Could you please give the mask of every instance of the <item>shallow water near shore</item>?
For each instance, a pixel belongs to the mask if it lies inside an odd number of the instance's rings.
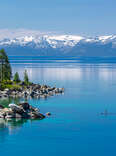
[[[22,156],[26,155],[30,156],[34,155],[49,155],[54,156],[65,155],[70,156],[68,155],[91,156],[96,156],[100,155],[105,156],[115,156],[116,154],[115,148],[116,134],[116,64],[114,60],[109,63],[103,62],[75,62],[74,60],[68,61],[70,60],[54,61],[50,62],[46,60],[46,62],[42,62],[36,61],[31,62],[27,60],[19,63],[19,61],[11,61],[14,74],[17,70],[23,79],[23,73],[25,69],[27,70],[29,75],[30,81],[33,81],[35,83],[46,84],[51,86],[62,87],[66,88],[64,94],[55,95],[46,99],[28,99],[29,103],[34,106],[40,108],[42,113],[51,112],[52,115],[42,120],[15,120],[7,121],[0,119],[0,155],[8,156],[13,155]],[[2,99],[0,102],[6,104],[6,105],[12,101],[12,99]],[[17,103],[19,99],[15,99],[14,102]]]

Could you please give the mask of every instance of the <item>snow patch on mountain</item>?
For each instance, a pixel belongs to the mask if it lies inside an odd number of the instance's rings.
[[[43,48],[50,48],[57,49],[57,48],[61,49],[70,47],[71,48],[78,44],[85,43],[90,43],[90,44],[94,43],[103,44],[112,43],[113,47],[116,47],[113,45],[116,45],[116,35],[103,36],[93,37],[84,37],[76,35],[50,35],[35,33],[35,32],[33,33],[15,37],[13,38],[4,38],[0,39],[0,47],[5,46],[24,46],[31,47],[36,49]]]
[[[116,41],[116,35],[111,35],[107,36],[102,36],[98,37],[98,40],[104,43],[108,42],[106,43],[111,42],[112,42]]]
[[[80,36],[66,35],[59,35],[57,36],[45,36],[47,42],[54,48],[56,48],[64,46],[69,46],[73,47],[74,46],[80,41],[83,39],[84,39],[84,38]]]
[[[0,45],[15,45],[13,44],[17,45],[26,46],[28,43],[28,46],[30,42],[31,43],[35,44],[35,47],[43,47],[43,45],[45,46],[49,44],[52,48],[59,48],[67,46],[73,47],[74,46],[83,39],[84,39],[83,37],[79,36],[68,35],[64,35],[52,36],[44,35],[42,36],[27,36],[19,37],[12,39],[6,39],[0,40]]]

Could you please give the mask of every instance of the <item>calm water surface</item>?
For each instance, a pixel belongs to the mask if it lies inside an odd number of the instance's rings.
[[[52,116],[43,120],[16,120],[8,121],[0,120],[0,155],[7,156],[23,156],[27,155],[29,156],[36,155],[40,155],[47,156],[45,155],[55,156],[64,155],[71,156],[69,155],[82,156],[99,156],[115,156],[116,154],[116,97],[116,63],[110,63],[109,64],[103,63],[77,63],[73,62],[50,63],[46,62],[46,63],[27,63],[22,62],[22,63],[12,63],[13,73],[18,71],[23,79],[23,73],[25,69],[28,71],[29,77],[31,81],[38,83],[52,85],[50,86],[64,87],[65,91],[64,95],[58,95],[51,97],[47,99],[29,99],[29,103],[37,107],[39,107],[42,113],[51,112]],[[11,100],[5,99],[0,102],[9,103]]]

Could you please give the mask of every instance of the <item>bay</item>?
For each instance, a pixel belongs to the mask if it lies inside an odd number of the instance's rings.
[[[47,84],[51,86],[61,87],[65,87],[65,92],[61,95],[57,95],[50,97],[46,99],[28,99],[28,102],[34,106],[40,108],[42,113],[51,112],[52,115],[43,120],[16,120],[8,121],[0,120],[0,154],[5,156],[12,155],[22,156],[29,155],[27,156],[38,155],[67,155],[92,156],[92,155],[96,156],[100,155],[105,156],[115,156],[116,154],[115,148],[116,134],[116,76],[116,66],[115,59],[110,59],[108,64],[106,60],[100,60],[94,61],[90,59],[87,61],[79,61],[73,59],[69,60],[65,59],[59,60],[42,60],[37,59],[32,61],[26,57],[22,59],[11,59],[12,68],[14,74],[17,70],[22,80],[25,68],[27,70],[30,80],[34,82],[34,83]],[[0,102],[9,103],[13,100],[5,99]],[[17,98],[14,102],[16,102]]]

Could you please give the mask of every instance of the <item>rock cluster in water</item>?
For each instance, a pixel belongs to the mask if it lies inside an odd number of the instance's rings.
[[[0,98],[5,97],[29,97],[46,98],[55,94],[62,93],[64,92],[64,88],[60,88],[52,87],[45,85],[33,84],[33,83],[27,86],[25,86],[22,82],[20,85],[20,88],[16,89],[7,89],[7,88],[3,90],[0,89]]]
[[[45,117],[45,115],[41,114],[39,109],[38,108],[32,107],[32,106],[25,102],[21,103],[17,105],[13,104],[9,104],[9,106],[10,107],[6,108],[1,105],[0,106],[0,118],[9,119],[13,118],[17,118],[32,119],[44,119]]]

